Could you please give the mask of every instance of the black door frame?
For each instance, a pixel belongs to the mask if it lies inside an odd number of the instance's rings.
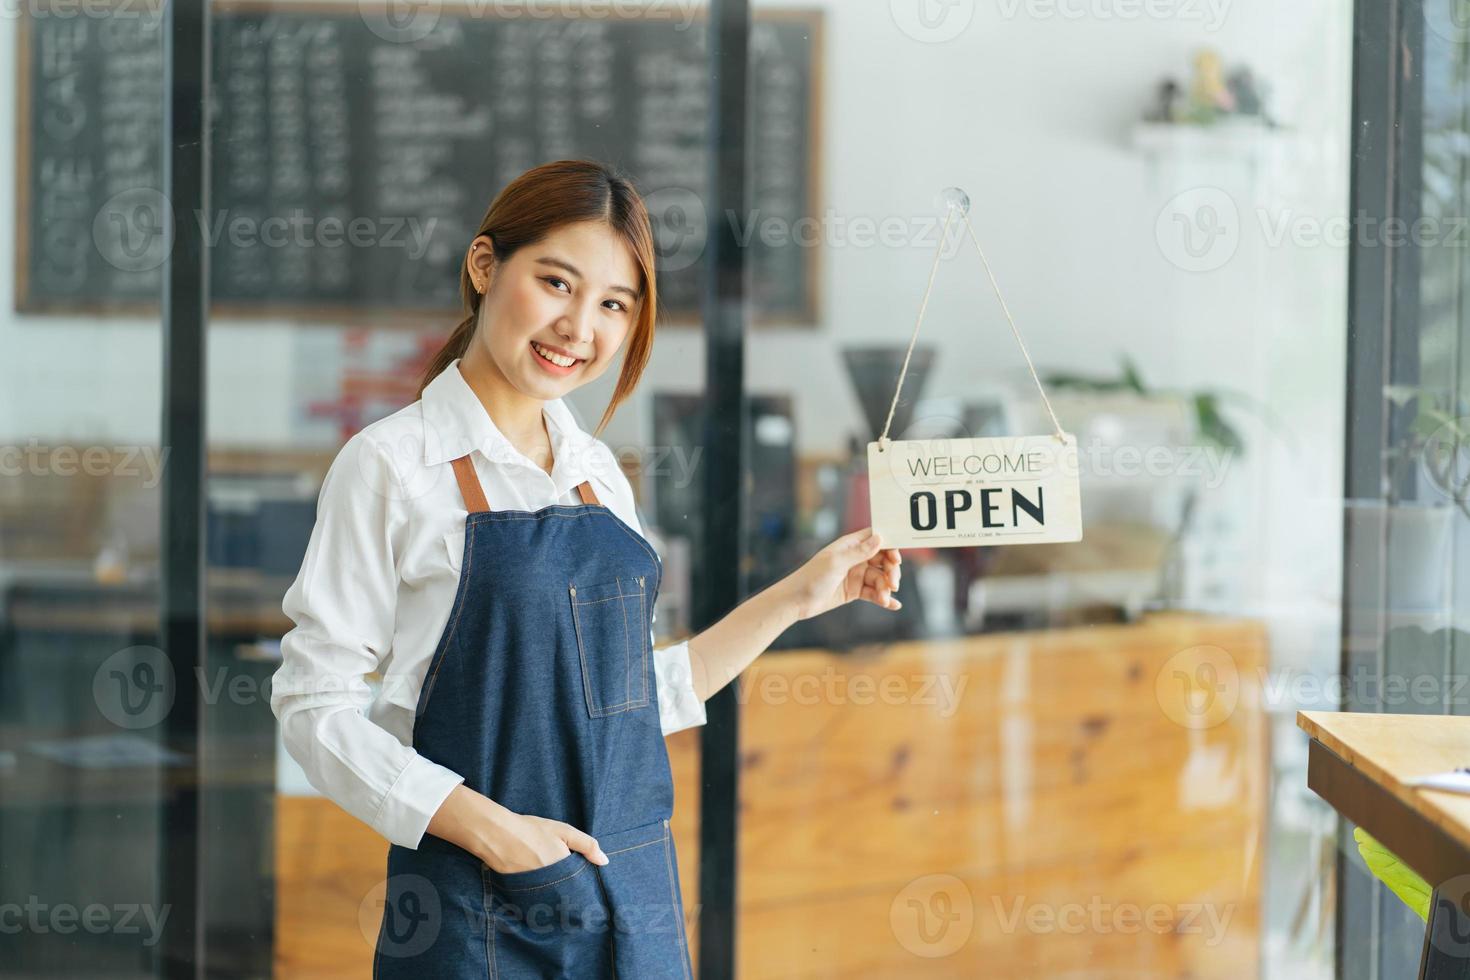
[[[205,0],[172,0],[163,6],[163,197],[172,208],[173,237],[162,285],[163,373],[162,442],[170,453],[162,484],[160,632],[175,678],[195,678],[206,657],[204,577],[207,488],[206,370],[210,264],[200,225],[187,216],[209,213],[210,134],[205,112],[210,92],[210,14]],[[748,57],[751,13],[748,0],[712,0],[709,11],[710,156],[706,270],[703,299],[706,345],[704,547],[695,564],[695,622],[702,630],[744,598],[742,488],[747,470],[744,440],[744,342],[750,319],[748,259],[724,213],[748,213]],[[206,844],[202,824],[202,692],[196,683],[177,684],[177,699],[162,732],[170,745],[191,748],[187,765],[169,770],[171,786],[160,821],[160,898],[172,924],[160,945],[159,975],[175,980],[205,976],[207,950],[202,878]],[[711,697],[701,738],[700,905],[700,975],[703,980],[733,980],[736,920],[738,776],[738,713],[733,684]]]
[[[1394,474],[1388,450],[1401,443],[1413,423],[1414,408],[1392,404],[1385,396],[1386,384],[1417,384],[1420,373],[1420,254],[1414,246],[1389,247],[1377,236],[1354,235],[1348,253],[1348,304],[1344,466],[1344,501],[1381,502]],[[1350,227],[1385,228],[1390,218],[1412,228],[1422,209],[1425,20],[1422,0],[1357,0],[1354,4],[1349,215]],[[1354,524],[1352,506],[1344,506],[1343,535],[1341,676],[1345,679],[1371,677],[1377,681],[1368,691],[1382,691],[1388,660],[1386,609],[1390,609],[1391,589],[1387,559],[1387,522]],[[1378,980],[1383,920],[1382,887],[1360,867],[1346,821],[1339,817],[1336,873],[1339,884],[1335,928],[1335,976],[1341,980]],[[1383,705],[1364,699],[1358,683],[1344,683],[1343,711],[1380,711]],[[1396,490],[1401,500],[1415,499],[1415,473],[1407,472]]]

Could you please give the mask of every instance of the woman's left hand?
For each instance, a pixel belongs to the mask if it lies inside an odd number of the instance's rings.
[[[881,536],[867,527],[835,539],[783,581],[795,606],[798,620],[808,619],[859,598],[889,610],[898,610],[903,604],[890,594],[899,588],[901,573],[901,555],[897,549],[882,549]]]

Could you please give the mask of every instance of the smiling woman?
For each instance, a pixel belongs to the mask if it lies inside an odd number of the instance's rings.
[[[492,370],[529,398],[555,398],[602,375],[625,342],[622,370],[611,399],[593,435],[600,435],[620,404],[633,393],[651,354],[657,310],[654,243],[646,207],[628,180],[588,161],[558,161],[530,170],[500,192],[482,219],[461,272],[460,292],[466,315],[425,371],[419,393],[454,359],[463,358],[468,372]],[[500,325],[481,352],[471,342],[482,319]],[[537,429],[539,420],[522,411],[523,433]],[[565,356],[560,363],[536,355],[536,347]],[[575,385],[556,384],[577,375]]]
[[[636,384],[650,354],[656,299],[649,216],[630,184],[596,162],[560,161],[522,174],[496,198],[466,252],[460,280],[468,313],[430,366],[418,400],[349,438],[328,472],[303,567],[282,603],[296,627],[284,637],[271,697],[288,750],[318,787],[390,840],[374,978],[692,976],[672,832],[674,785],[664,735],[705,722],[703,701],[736,676],[789,626],[858,598],[897,611],[900,558],[865,529],[838,538],[801,567],[685,642],[654,650],[652,624],[664,572],[662,558],[640,528],[631,484],[602,440],[581,430],[562,397],[624,361],[603,425]],[[361,677],[376,670],[384,692],[367,714]]]

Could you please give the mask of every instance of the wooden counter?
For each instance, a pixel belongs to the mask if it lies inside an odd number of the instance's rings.
[[[1133,624],[904,643],[852,654],[793,650],[763,654],[736,682],[742,720],[738,965],[743,978],[1100,975],[1248,979],[1257,975],[1261,864],[1267,815],[1268,743],[1259,685],[1267,660],[1264,628],[1252,621],[1170,614]],[[325,799],[284,797],[278,829],[278,977],[354,977],[367,975],[379,914],[370,897],[381,884],[385,843]],[[668,738],[676,785],[675,829],[690,938],[697,938],[697,728]]]

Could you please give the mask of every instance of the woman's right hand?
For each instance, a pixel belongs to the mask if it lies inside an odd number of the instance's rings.
[[[454,788],[432,817],[427,829],[429,833],[449,841],[474,854],[492,869],[502,873],[511,873],[544,867],[577,850],[599,866],[609,861],[593,837],[564,822],[535,816],[516,813],[461,783]]]
[[[514,873],[542,868],[562,859],[574,850],[582,853],[592,862],[600,865],[608,863],[608,859],[592,836],[562,821],[508,811],[489,847],[490,853],[481,858],[490,868],[501,873]]]

